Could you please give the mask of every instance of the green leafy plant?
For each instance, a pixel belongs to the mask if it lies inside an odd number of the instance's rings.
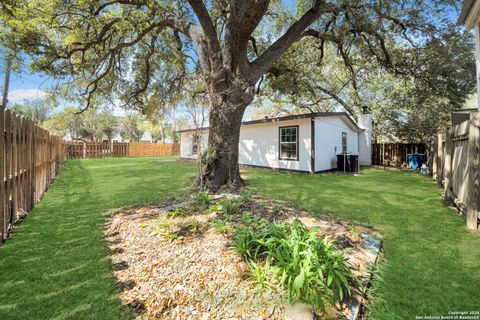
[[[318,310],[325,310],[326,303],[332,303],[336,300],[342,300],[351,293],[350,282],[355,280],[351,267],[344,256],[344,252],[338,250],[331,240],[325,237],[318,237],[318,229],[308,229],[300,220],[296,219],[291,223],[270,223],[266,220],[253,216],[243,215],[244,225],[237,227],[233,243],[233,249],[244,256],[250,267],[250,275],[255,277],[255,282],[260,283],[260,287],[266,286],[262,283],[268,279],[265,274],[258,270],[259,264],[264,268],[269,268],[275,275],[275,279],[286,288],[290,300],[296,300],[311,304]]]
[[[155,225],[152,231],[152,234],[157,236],[161,236],[164,240],[171,241],[177,240],[181,240],[185,237],[181,236],[178,232],[172,230],[173,224],[174,223],[169,220],[163,220],[156,225]]]
[[[180,208],[177,208],[167,213],[168,217],[174,218],[181,217],[185,216],[185,212],[184,210]]]
[[[163,220],[161,221],[153,227],[152,234],[157,235],[161,235],[165,230],[170,228],[173,224],[170,220]]]
[[[226,221],[220,220],[216,219],[218,220],[214,220],[212,223],[213,226],[216,231],[222,233],[227,233],[230,227],[230,226]]]
[[[276,277],[276,273],[274,269],[267,260],[265,263],[249,261],[248,264],[249,269],[248,274],[251,283],[255,285],[258,293],[266,289],[275,289],[278,287],[279,283]]]
[[[213,204],[213,199],[208,190],[200,190],[192,195],[192,201],[194,205],[200,205],[198,206],[208,207],[208,206]]]
[[[202,165],[206,165],[207,163],[213,159],[214,159],[216,154],[214,149],[210,147],[208,147],[201,155],[201,163]]]
[[[223,206],[219,204],[213,204],[215,205],[210,205],[208,209],[209,212],[214,212],[219,213],[223,212]]]
[[[188,229],[189,232],[193,234],[197,234],[200,233],[200,227],[201,225],[199,221],[194,219],[189,221],[188,221],[186,225]]]
[[[242,204],[238,198],[230,196],[228,196],[220,201],[220,205],[222,206],[222,213],[228,216],[236,215],[241,213],[242,211]]]
[[[243,204],[244,205],[249,202],[252,201],[253,197],[253,195],[249,189],[244,189],[241,193],[238,198],[239,202]]]

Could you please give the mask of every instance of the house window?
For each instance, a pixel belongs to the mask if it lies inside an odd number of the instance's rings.
[[[347,133],[343,132],[342,133],[342,151],[343,153],[347,153]]]
[[[192,137],[192,154],[198,154],[200,139],[200,135],[198,134],[194,134]]]
[[[291,126],[287,127],[279,127],[279,160],[294,160],[298,161],[298,126]]]

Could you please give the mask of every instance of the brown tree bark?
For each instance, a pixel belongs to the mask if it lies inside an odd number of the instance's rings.
[[[254,95],[254,86],[249,84],[245,81],[235,79],[233,75],[228,70],[224,70],[220,79],[217,77],[213,77],[208,86],[209,91],[210,105],[209,123],[210,127],[208,139],[208,149],[204,150],[205,158],[204,169],[197,182],[200,186],[216,191],[223,187],[237,189],[244,185],[240,175],[238,160],[240,128],[242,120],[246,107],[252,102]]]
[[[246,107],[253,101],[255,84],[290,46],[301,38],[305,29],[309,26],[325,12],[335,12],[339,9],[322,1],[315,2],[310,10],[293,23],[287,31],[260,55],[253,61],[249,61],[247,53],[248,42],[253,32],[268,9],[270,0],[248,1],[231,1],[229,6],[230,12],[225,25],[223,47],[219,42],[217,32],[205,6],[201,0],[188,0],[200,22],[201,30],[197,27],[189,27],[188,34],[197,47],[201,65],[204,73],[210,102],[208,147],[203,171],[197,180],[198,185],[216,191],[224,186],[236,188],[243,185],[240,175],[238,159],[240,129],[242,120]]]

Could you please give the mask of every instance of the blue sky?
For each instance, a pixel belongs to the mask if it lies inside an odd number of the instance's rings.
[[[29,68],[30,60],[27,58],[25,62],[20,71],[21,72],[12,72],[10,81],[10,85],[9,102],[12,103],[21,101],[24,99],[36,98],[40,98],[44,95],[44,91],[50,87],[52,83],[51,79],[45,75],[39,73],[35,73],[31,72]],[[4,66],[3,61],[5,60],[1,56],[1,67],[3,72]],[[4,75],[2,71],[2,80],[1,82],[3,87],[3,77]]]

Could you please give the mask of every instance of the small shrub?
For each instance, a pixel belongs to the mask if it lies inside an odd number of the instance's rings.
[[[192,195],[192,198],[193,204],[201,206],[207,207],[212,204],[213,204],[213,199],[208,190],[200,190]]]
[[[214,220],[212,223],[213,226],[216,231],[222,233],[227,233],[230,227],[230,226],[226,221],[220,220]]]
[[[194,219],[189,221],[188,221],[186,225],[188,229],[189,232],[193,234],[197,234],[200,233],[200,227],[201,225],[199,221]]]
[[[238,198],[232,197],[228,197],[223,199],[219,202],[222,208],[222,213],[228,216],[237,215],[241,213],[242,211],[242,205]]]
[[[260,287],[265,287],[264,281],[270,281],[266,274],[266,270],[261,271],[257,270],[261,263],[263,268],[269,268],[275,275],[275,279],[287,289],[290,301],[296,300],[311,304],[319,311],[324,311],[327,303],[333,303],[333,300],[342,300],[351,293],[350,282],[355,279],[350,266],[344,256],[344,252],[338,250],[331,240],[325,237],[317,237],[318,229],[309,230],[298,218],[291,223],[270,223],[264,219],[253,216],[243,215],[245,225],[237,227],[233,243],[233,249],[244,256],[251,268],[249,273],[255,277],[256,284],[260,283]]]
[[[274,289],[278,286],[278,282],[276,279],[276,275],[275,271],[267,260],[264,264],[260,263],[251,261],[248,264],[249,269],[248,274],[251,283],[256,286],[256,291],[260,292],[266,289]]]
[[[222,213],[223,211],[223,206],[219,204],[213,204],[215,205],[210,205],[208,209],[209,212]]]
[[[278,225],[271,224],[265,219],[254,216],[250,216],[244,213],[242,219],[246,226],[237,226],[235,233],[234,240],[233,250],[238,253],[243,255],[248,260],[258,260],[264,257],[267,250],[266,242],[269,237],[280,236],[279,232],[282,232]]]
[[[239,195],[238,199],[241,204],[244,205],[253,200],[253,196],[250,190],[248,189],[244,189],[240,195]]]
[[[214,149],[210,147],[208,147],[201,155],[201,164],[204,165],[205,165],[210,161],[215,158],[216,154]]]
[[[152,234],[157,235],[161,235],[165,230],[170,228],[173,224],[170,220],[163,220],[156,224],[153,229]]]
[[[167,216],[173,218],[181,217],[185,216],[185,212],[184,210],[180,208],[177,208],[173,210],[169,212],[168,212]]]
[[[178,233],[177,231],[173,231],[172,228],[175,225],[169,220],[163,220],[154,227],[152,233],[153,235],[160,236],[165,240],[167,241],[182,240],[183,236]]]
[[[152,233],[153,235],[160,236],[165,240],[170,241],[178,240],[182,240],[183,236],[179,235],[178,232],[172,230],[173,223],[168,220],[164,220],[154,226]]]

